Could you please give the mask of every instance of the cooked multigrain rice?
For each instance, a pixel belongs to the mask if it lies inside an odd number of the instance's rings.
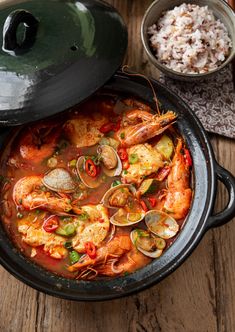
[[[219,19],[216,19],[213,13],[207,6],[201,7],[196,4],[183,4],[181,5],[163,13],[163,14],[157,23],[148,28],[148,33],[150,36],[150,43],[156,57],[162,64],[175,71],[188,74],[203,73],[214,70],[219,67],[229,54],[232,44],[225,26]]]

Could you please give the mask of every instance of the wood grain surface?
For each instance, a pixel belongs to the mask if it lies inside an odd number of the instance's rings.
[[[1,282],[0,299],[1,306],[0,313],[0,332],[58,332],[62,331],[91,332],[183,332],[215,332],[235,332],[235,222],[231,222],[223,227],[211,230],[207,233],[195,251],[177,271],[155,286],[141,293],[125,298],[108,302],[94,303],[78,303],[59,299],[39,293],[17,280],[2,268],[0,268],[0,278]],[[109,0],[108,2],[115,6],[123,16],[129,31],[129,44],[126,58],[124,62],[129,64],[135,70],[143,72],[156,78],[158,75],[157,71],[148,61],[140,41],[140,24],[144,13],[151,1],[145,0]],[[235,142],[224,138],[212,136],[212,142],[218,162],[235,174],[235,164],[234,160],[235,148]],[[216,210],[221,210],[226,203],[227,195],[224,187],[220,185],[217,196]]]

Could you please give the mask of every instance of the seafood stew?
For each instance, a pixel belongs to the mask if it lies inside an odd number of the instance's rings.
[[[22,253],[38,264],[51,271],[64,277],[90,280],[100,277],[115,277],[133,272],[161,256],[174,240],[181,228],[190,208],[192,197],[190,182],[192,159],[183,139],[173,125],[178,120],[173,112],[158,113],[140,101],[130,98],[121,98],[117,96],[102,95],[94,97],[65,115],[60,116],[21,128],[8,143],[1,157],[1,210],[2,220],[9,235]]]

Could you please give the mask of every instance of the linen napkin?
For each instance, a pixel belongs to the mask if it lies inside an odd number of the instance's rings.
[[[196,114],[199,118],[207,131],[235,139],[235,87],[233,83],[232,70],[231,66],[229,65],[213,77],[204,81],[194,82],[189,82],[177,81],[167,77],[161,73],[159,80],[172,90],[186,102]]]

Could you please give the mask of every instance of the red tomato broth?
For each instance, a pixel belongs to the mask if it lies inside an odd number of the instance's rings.
[[[53,258],[43,250],[43,246],[36,247],[36,255],[31,258],[32,247],[24,242],[17,226],[19,218],[16,214],[20,213],[24,216],[30,212],[17,207],[13,199],[13,189],[18,180],[26,176],[33,175],[42,175],[47,173],[50,169],[47,164],[48,160],[51,156],[55,156],[57,161],[57,166],[68,170],[75,180],[77,175],[74,167],[71,167],[70,162],[75,159],[81,156],[91,156],[95,154],[97,149],[97,145],[89,147],[84,147],[78,148],[69,142],[64,136],[62,131],[55,148],[54,152],[39,163],[35,164],[33,160],[26,160],[19,154],[19,138],[24,135],[24,127],[6,146],[2,154],[0,163],[1,173],[4,178],[9,178],[9,189],[5,192],[1,192],[1,200],[7,201],[11,209],[11,216],[7,216],[3,207],[2,220],[7,232],[19,250],[27,257],[34,262],[48,270],[59,275],[69,278],[76,278],[78,272],[72,273],[65,268],[70,264],[68,255],[62,259],[57,259]],[[121,180],[121,177],[115,177],[106,177],[105,182],[95,189],[86,188],[87,196],[82,200],[78,200],[78,206],[89,204],[99,204],[105,193],[110,187],[114,180]],[[82,110],[90,109],[94,104],[99,103],[99,98],[95,97],[94,100],[90,100],[81,106]],[[117,227],[116,234],[130,234],[130,232],[136,225],[129,227]],[[126,107],[118,100],[115,105],[115,113],[121,114]],[[157,193],[141,196],[145,203],[150,198],[158,199]],[[168,247],[174,242],[175,237],[165,241]],[[72,202],[77,199],[70,193],[66,194]],[[147,229],[143,221],[136,226],[139,228]],[[153,260],[145,256],[144,266]],[[101,106],[105,108],[101,111],[106,113],[110,111],[108,107]],[[160,184],[160,189],[166,187],[165,180]],[[61,122],[60,116],[54,118],[54,122]],[[121,258],[121,262],[125,262],[128,258],[125,255]],[[109,113],[110,121],[113,119],[114,112]],[[109,209],[109,217],[111,217],[115,211]],[[181,227],[184,219],[176,221]],[[105,100],[102,96],[101,104],[102,106]],[[73,111],[69,116],[73,117]],[[107,136],[111,136],[109,132]],[[65,242],[68,240],[65,237]],[[141,264],[138,268],[142,267]]]

